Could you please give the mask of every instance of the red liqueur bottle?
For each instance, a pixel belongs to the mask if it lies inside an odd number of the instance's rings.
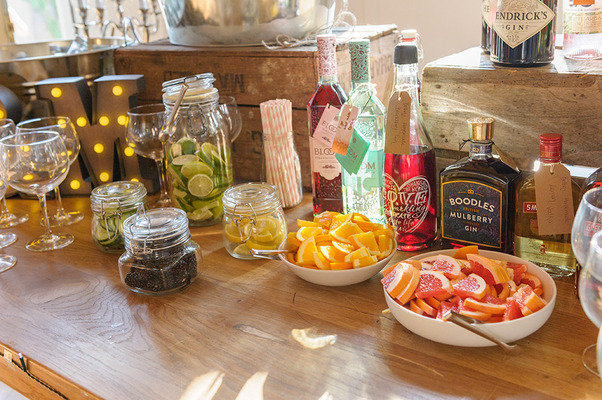
[[[313,137],[315,131],[325,110],[330,106],[340,109],[347,100],[347,95],[338,81],[337,74],[336,51],[336,36],[331,34],[317,35],[319,78],[318,86],[307,105],[309,128],[309,142],[312,179],[313,209],[314,216],[324,211],[330,211],[343,212],[341,177],[341,167],[332,150]]]

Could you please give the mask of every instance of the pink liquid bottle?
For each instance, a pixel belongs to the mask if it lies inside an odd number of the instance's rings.
[[[400,43],[395,47],[394,60],[395,76],[393,93],[407,93],[410,101],[409,142],[409,154],[385,154],[385,211],[388,223],[395,228],[396,234],[397,250],[412,251],[427,248],[433,244],[437,235],[436,204],[436,178],[435,156],[432,143],[425,130],[419,102],[418,85],[418,53],[416,45]],[[395,118],[390,107],[386,118]]]
[[[329,105],[340,109],[347,100],[347,95],[338,81],[336,57],[336,36],[331,34],[317,35],[319,78],[318,86],[307,105],[309,128],[309,141],[312,183],[313,205],[314,216],[324,211],[330,211],[343,212],[341,177],[341,167],[332,150],[312,137],[324,112]]]

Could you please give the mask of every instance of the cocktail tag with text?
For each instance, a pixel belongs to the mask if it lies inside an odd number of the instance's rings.
[[[315,139],[329,148],[333,146],[335,136],[337,131],[339,110],[338,108],[330,105],[329,104],[324,111],[313,134],[314,139]]]
[[[574,215],[571,180],[570,173],[566,167],[561,164],[553,164],[551,165],[541,165],[539,169],[535,174],[535,188],[537,212],[538,234],[543,235],[564,234],[571,233]]]
[[[349,148],[353,130],[356,121],[359,114],[359,108],[348,104],[345,104],[342,109],[339,116],[337,130],[332,147],[333,152],[343,155],[347,155],[347,149]]]
[[[410,122],[411,100],[409,93],[405,91],[396,91],[391,96],[389,100],[389,109],[388,107],[385,129],[385,139],[384,152],[390,154],[410,154]]]
[[[369,148],[369,143],[354,129],[351,136],[350,143],[345,155],[335,154],[336,158],[344,169],[350,174],[356,174],[358,171],[362,163]]]

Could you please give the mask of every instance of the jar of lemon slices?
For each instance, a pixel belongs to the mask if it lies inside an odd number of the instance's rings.
[[[250,252],[251,249],[266,250],[276,250],[287,236],[286,222],[277,190],[275,186],[265,183],[245,183],[230,187],[223,194],[223,209],[224,245],[229,254],[236,258],[243,259],[255,259]]]

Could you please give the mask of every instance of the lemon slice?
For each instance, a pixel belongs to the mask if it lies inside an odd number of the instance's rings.
[[[225,226],[224,230],[224,234],[229,241],[235,243],[243,243],[240,233],[238,229],[235,224],[231,223],[230,223]]]
[[[240,244],[233,250],[234,254],[240,255],[243,256],[251,256],[251,255],[250,251],[246,244]]]
[[[192,154],[187,154],[189,155],[182,155],[174,158],[171,162],[174,165],[183,166],[183,165],[198,161],[198,157]]]
[[[213,169],[206,164],[200,161],[195,161],[182,165],[181,171],[182,175],[188,179],[192,178],[195,175],[201,174],[209,176],[213,176]],[[196,155],[195,158],[196,160]]]
[[[214,188],[213,181],[206,175],[201,174],[197,174],[192,177],[188,182],[188,189],[191,194],[197,197],[202,198],[208,196]]]

